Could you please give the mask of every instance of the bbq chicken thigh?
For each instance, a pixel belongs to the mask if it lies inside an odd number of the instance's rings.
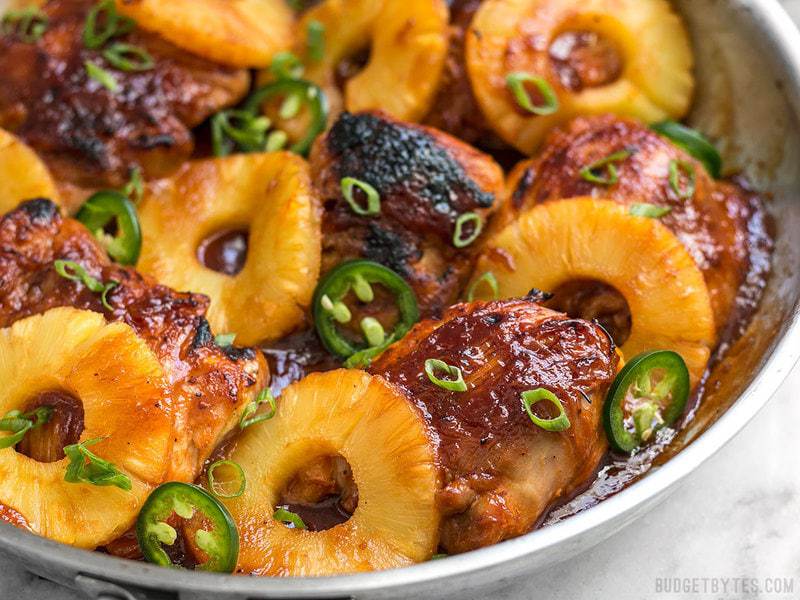
[[[169,465],[167,480],[193,481],[206,459],[238,421],[241,413],[263,387],[268,376],[263,356],[252,349],[216,345],[205,317],[209,300],[203,295],[175,292],[128,268],[111,263],[104,250],[85,227],[73,219],[63,218],[54,204],[44,198],[25,202],[0,220],[0,327],[9,327],[18,320],[59,307],[73,307],[103,314],[107,320],[125,322],[144,340],[163,366],[172,398],[174,443],[171,455],[162,457]],[[60,275],[54,263],[58,260],[73,261],[100,282],[117,282],[106,294],[92,292],[87,286]]]
[[[87,17],[96,3],[91,0],[50,0],[41,8],[49,23],[40,39],[31,43],[12,33],[0,35],[0,127],[10,130],[35,149],[45,160],[57,181],[87,187],[120,186],[126,182],[133,167],[140,166],[146,179],[167,176],[192,155],[195,144],[191,129],[219,110],[234,104],[248,92],[250,77],[247,71],[221,66],[185,52],[159,37],[130,25],[113,40],[122,47],[133,46],[143,52],[142,57],[127,54],[122,57],[130,64],[121,69],[119,60],[110,60],[108,47],[89,48],[83,39]],[[98,28],[104,31],[112,17],[98,13]]]
[[[432,432],[442,479],[436,502],[442,515],[440,547],[449,553],[464,552],[526,533],[531,530],[549,505],[578,491],[594,472],[607,447],[601,424],[602,401],[616,374],[619,361],[613,342],[600,326],[537,306],[534,298],[457,305],[446,311],[441,320],[424,320],[373,364],[370,370],[397,386],[421,411]],[[521,395],[533,390],[542,395],[554,394],[570,424],[561,431],[542,429],[526,412]],[[461,369],[466,391],[449,391],[433,383],[426,373],[428,359],[435,359]],[[534,402],[530,408],[534,417],[545,419],[559,414],[548,401]]]
[[[390,268],[408,281],[415,293],[423,315],[437,314],[456,300],[471,270],[481,231],[498,204],[503,192],[503,175],[499,166],[489,157],[454,138],[430,128],[400,122],[379,113],[344,113],[315,145],[310,158],[312,173],[324,207],[322,272],[327,272],[345,260],[357,258],[372,260]],[[356,180],[348,190],[344,189],[347,179]],[[366,190],[378,197],[371,200]]]
[[[587,196],[613,201],[629,208],[644,203],[658,207],[665,212],[659,219],[682,243],[704,275],[708,287],[718,334],[728,326],[735,311],[745,314],[755,306],[763,284],[763,269],[768,268],[768,261],[760,258],[768,252],[769,242],[762,223],[763,212],[759,198],[739,185],[712,177],[702,163],[664,137],[637,121],[608,115],[574,120],[563,128],[554,130],[539,156],[517,166],[510,176],[508,191],[509,197],[495,223],[498,228],[506,225],[526,210],[538,204],[576,197]],[[617,176],[606,177],[609,163]],[[586,170],[593,165],[598,165],[591,174]]]

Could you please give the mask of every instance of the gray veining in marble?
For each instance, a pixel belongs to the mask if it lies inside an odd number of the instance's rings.
[[[744,597],[783,600],[800,598],[800,469],[797,458],[800,454],[800,440],[796,424],[800,422],[800,368],[796,368],[778,394],[738,437],[688,478],[668,500],[647,516],[592,550],[529,581],[523,580],[493,598],[497,600],[528,600],[556,598],[575,600],[613,599],[618,600],[737,600]],[[0,600],[82,600],[81,597],[29,575],[9,561],[0,557]],[[795,19],[800,20],[800,0],[782,0]],[[482,600],[464,591],[464,600]]]

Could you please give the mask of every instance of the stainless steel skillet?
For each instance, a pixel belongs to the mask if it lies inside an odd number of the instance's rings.
[[[499,588],[522,575],[533,580],[538,569],[571,557],[599,543],[664,500],[680,481],[733,437],[764,406],[800,357],[800,34],[776,0],[679,0],[675,1],[692,29],[698,62],[699,89],[692,120],[695,125],[720,140],[727,163],[741,169],[760,188],[774,195],[768,207],[775,220],[776,250],[772,276],[760,308],[747,334],[731,348],[726,363],[711,376],[718,381],[693,424],[677,439],[674,457],[622,492],[577,516],[514,540],[463,555],[395,571],[334,578],[272,580],[168,570],[78,550],[0,524],[0,552],[11,555],[33,573],[84,592],[88,598],[121,599],[143,598],[192,600],[236,598],[326,599],[433,598],[463,597],[465,589],[474,595]]]

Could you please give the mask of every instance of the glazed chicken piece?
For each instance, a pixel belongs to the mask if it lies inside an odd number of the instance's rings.
[[[588,118],[579,118],[551,134],[541,154],[537,158],[519,164],[511,174],[508,189],[509,197],[496,221],[498,225],[506,224],[522,211],[539,203],[581,196],[609,199],[628,206],[640,202],[669,208],[670,212],[659,219],[680,239],[703,273],[709,289],[718,335],[727,327],[740,327],[757,303],[769,265],[770,242],[763,221],[763,205],[758,196],[736,182],[713,179],[701,164],[668,140],[636,121],[608,115]],[[579,174],[587,166],[624,150],[631,154],[616,164],[619,179],[611,185],[592,183]],[[572,298],[562,298],[558,308],[585,317],[589,316],[580,307],[607,312],[614,307],[613,297],[605,301],[590,290],[576,290]],[[688,198],[677,193],[670,181],[670,164],[674,160],[690,166],[695,178],[694,193]],[[679,171],[679,189],[685,192],[691,186],[685,170]]]
[[[51,0],[42,9],[49,19],[48,28],[39,41],[30,44],[13,35],[0,35],[0,126],[17,134],[45,159],[57,180],[82,186],[120,186],[128,180],[132,166],[141,166],[147,179],[167,176],[192,155],[195,146],[191,129],[222,108],[235,104],[247,93],[250,77],[246,71],[225,68],[180,50],[157,36],[138,29],[112,40],[141,47],[153,57],[155,63],[152,69],[128,72],[113,68],[102,56],[102,49],[90,50],[84,46],[83,32],[88,12],[96,3],[91,0]],[[88,60],[112,74],[119,88],[114,92],[89,76],[85,64]]]
[[[455,301],[469,276],[480,239],[464,248],[454,247],[454,236],[459,216],[475,212],[485,224],[494,211],[503,189],[502,170],[492,159],[454,138],[430,128],[400,122],[378,113],[343,113],[325,136],[317,140],[311,155],[312,176],[324,204],[322,273],[347,260],[361,257],[383,264],[407,279],[415,292],[423,315],[437,314]],[[355,178],[374,187],[380,196],[380,212],[372,216],[357,215],[342,195],[342,178]],[[356,190],[355,200],[365,205],[365,198]],[[464,228],[463,238],[471,232]]]
[[[613,342],[600,326],[543,308],[533,298],[455,305],[440,320],[421,321],[406,337],[383,354],[369,369],[399,387],[411,402],[418,406],[433,431],[442,483],[437,495],[443,518],[440,545],[448,553],[464,552],[529,532],[550,505],[578,491],[593,474],[607,447],[600,419],[604,397],[615,376],[619,361]],[[521,393],[539,388],[549,390],[561,401],[571,425],[562,432],[546,431],[533,423],[521,404]],[[461,369],[468,391],[452,393],[430,382],[424,370],[426,359],[438,359]],[[557,414],[543,401],[531,409],[541,418],[551,418]]]
[[[81,223],[61,216],[55,204],[44,198],[25,202],[0,220],[0,327],[7,327],[19,319],[44,312],[54,307],[69,306],[101,313],[110,321],[122,321],[131,326],[148,344],[165,368],[173,392],[175,442],[167,474],[167,480],[191,481],[197,476],[203,462],[236,424],[242,410],[265,385],[268,373],[262,354],[250,348],[220,347],[215,342],[205,317],[209,302],[205,296],[188,293],[178,293],[133,270],[110,263],[104,250]],[[107,296],[112,311],[103,308],[100,294],[91,292],[86,286],[60,276],[54,267],[54,260],[75,261],[100,282],[120,282]]]
[[[433,105],[423,122],[427,125],[437,128],[481,149],[490,152],[503,163],[507,155],[510,159],[519,160],[522,155],[501,140],[490,128],[474,96],[467,71],[464,53],[466,31],[482,0],[450,0],[450,42],[442,80]]]

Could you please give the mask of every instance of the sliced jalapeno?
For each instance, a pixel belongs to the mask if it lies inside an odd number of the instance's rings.
[[[257,89],[247,100],[242,109],[256,115],[262,104],[275,97],[295,97],[308,106],[311,113],[311,121],[307,134],[289,148],[297,154],[306,155],[317,136],[324,131],[327,124],[329,110],[326,96],[321,88],[310,82],[299,79],[281,79]]]
[[[140,226],[135,206],[131,201],[119,192],[111,191],[102,191],[94,194],[85,202],[75,217],[88,228],[105,247],[109,255],[117,262],[124,265],[135,265],[138,260],[141,248],[142,238]],[[116,220],[117,235],[112,236],[105,232],[105,228]]]
[[[328,273],[318,286],[315,292],[312,306],[316,328],[322,342],[330,352],[342,358],[348,359],[347,366],[363,366],[387,347],[404,336],[419,319],[419,310],[414,292],[404,280],[393,271],[377,263],[366,260],[354,260],[341,264]],[[351,312],[343,301],[351,289],[362,302],[370,302],[375,298],[370,284],[379,284],[393,295],[399,314],[397,323],[393,331],[382,336],[383,343],[377,346],[358,345],[345,338],[338,329],[336,323],[348,323],[352,318]],[[371,330],[362,322],[362,328],[366,331]],[[374,323],[366,323],[374,328]]]
[[[690,391],[690,378],[685,362],[679,354],[671,351],[652,351],[635,356],[618,374],[608,393],[604,407],[604,423],[609,442],[615,450],[628,453],[650,440],[658,429],[672,425],[683,414]]]
[[[712,177],[716,179],[720,179],[722,168],[722,159],[719,153],[712,143],[701,133],[677,122],[668,120],[654,124],[650,127],[658,133],[668,138],[676,145],[701,162]]]
[[[236,568],[239,550],[239,538],[235,524],[228,510],[210,494],[198,486],[177,482],[169,482],[160,486],[153,491],[145,502],[137,519],[136,532],[139,545],[146,560],[157,565],[167,567],[178,567],[164,550],[163,545],[173,546],[177,538],[177,532],[168,522],[174,515],[187,521],[196,515],[200,518],[203,528],[196,530],[192,545],[200,549],[207,557],[206,561],[196,567],[201,570],[230,573]]]

